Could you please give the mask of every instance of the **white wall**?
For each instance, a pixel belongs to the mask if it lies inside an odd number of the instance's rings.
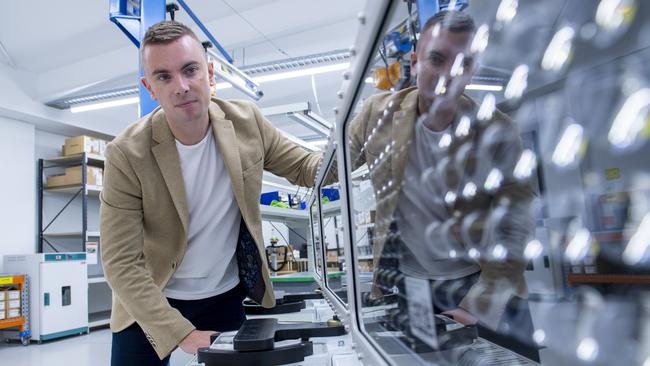
[[[3,173],[0,181],[0,255],[36,252],[36,173],[37,169],[35,157],[35,129],[32,124],[21,122],[3,117],[0,117],[0,162]],[[0,261],[0,272],[2,272],[2,265]]]

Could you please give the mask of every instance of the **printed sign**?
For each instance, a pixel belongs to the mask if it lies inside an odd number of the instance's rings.
[[[431,291],[428,280],[409,277],[405,277],[406,293],[408,301],[408,308],[410,328],[412,333],[422,341],[434,348],[437,348],[437,338]]]
[[[86,256],[87,264],[97,264],[98,260],[97,257],[98,243],[96,242],[86,242]]]

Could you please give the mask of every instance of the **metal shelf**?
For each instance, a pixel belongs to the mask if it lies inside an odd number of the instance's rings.
[[[107,283],[107,282],[104,276],[94,276],[88,278],[88,283],[90,284],[103,283]]]
[[[46,244],[56,252],[59,251],[52,242],[63,239],[70,241],[79,240],[80,252],[86,252],[86,244],[90,241],[97,241],[101,234],[97,231],[88,231],[88,224],[89,196],[98,197],[104,187],[88,184],[88,166],[104,168],[105,158],[100,155],[84,153],[76,155],[57,157],[38,160],[39,172],[37,183],[39,192],[39,213],[38,219],[39,235],[38,252],[42,253]],[[81,178],[76,184],[54,187],[48,187],[44,186],[46,174],[51,169],[58,169],[72,166],[81,166]],[[70,205],[77,200],[80,204],[80,231],[47,232],[48,228],[59,218],[64,211],[77,211],[77,206]],[[66,194],[67,201],[47,223],[44,219],[44,204],[47,199],[52,199],[53,194]],[[89,327],[93,328],[107,326],[110,321],[110,310],[88,313]],[[95,288],[96,284],[107,283],[102,274],[95,274],[87,278],[87,283]],[[91,291],[89,285],[87,290]]]
[[[362,224],[356,225],[356,229],[360,230],[369,228],[373,228],[375,225],[374,223],[365,223],[367,224]]]
[[[568,280],[569,286],[573,286],[584,283],[599,284],[634,284],[645,285],[650,284],[650,275],[638,274],[578,274],[570,273],[568,276]]]
[[[323,217],[325,217],[337,215],[341,215],[341,202],[342,201],[338,200],[337,201],[333,201],[322,205],[321,209],[322,211]]]
[[[49,233],[43,233],[44,236],[55,238],[74,238],[81,237],[82,233],[79,231],[75,232],[71,232]],[[86,234],[86,238],[96,237],[100,237],[100,232],[96,231],[87,231]]]
[[[82,184],[75,184],[77,185],[72,185],[56,187],[51,187],[47,188],[47,187],[43,189],[45,192],[58,193],[74,194],[82,188]],[[102,186],[86,185],[86,194],[90,196],[99,196],[103,188]]]
[[[291,223],[307,225],[309,222],[309,214],[307,210],[299,210],[287,208],[274,207],[265,205],[260,205],[260,209],[262,220],[273,221],[287,223],[291,224]]]
[[[53,158],[48,159],[44,159],[44,163],[45,162],[52,165],[63,166],[77,165],[82,164],[83,158],[83,154],[75,154],[77,155],[64,156]],[[87,160],[87,164],[91,166],[104,167],[105,157],[100,155],[94,154],[86,154]]]
[[[106,326],[110,324],[110,321],[111,311],[109,310],[105,311],[103,311],[91,313],[89,313],[89,328],[94,328]]]

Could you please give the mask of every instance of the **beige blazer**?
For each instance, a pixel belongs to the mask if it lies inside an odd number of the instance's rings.
[[[378,267],[395,210],[399,199],[410,147],[414,138],[417,113],[418,91],[415,86],[395,93],[384,93],[372,96],[366,100],[361,111],[350,124],[350,152],[353,170],[367,162],[369,168],[371,181],[376,192],[376,208],[375,239],[373,244],[374,268]],[[525,265],[520,253],[510,253],[509,260],[497,262],[480,259],[481,274],[479,280],[470,290],[460,305],[479,317],[488,326],[496,327],[508,301],[512,295],[527,297],[527,291],[523,276]],[[529,204],[533,194],[528,183],[506,185],[494,195],[479,194],[470,202],[458,199],[450,210],[460,217],[470,213],[474,210],[487,208],[503,196],[515,203],[525,205]],[[490,124],[499,123],[516,130],[516,125],[505,115],[497,110],[492,119],[481,126],[473,126],[468,139],[480,139],[481,135]],[[470,98],[462,96],[459,103],[459,111],[476,114],[476,105]],[[519,156],[522,146],[516,145],[510,153]],[[455,142],[449,148],[450,155],[461,146]],[[529,224],[517,229],[532,230],[532,217]],[[373,294],[378,295],[378,288],[374,287]],[[459,115],[452,126],[455,130]]]
[[[101,253],[106,278],[113,291],[111,330],[117,333],[137,321],[161,359],[170,354],[195,327],[176,310],[170,306],[162,291],[182,260],[187,246],[188,214],[185,191],[175,139],[169,127],[163,111],[160,107],[130,126],[107,146],[100,215]],[[208,108],[211,127],[230,177],[233,191],[243,219],[242,228],[248,238],[249,251],[240,257],[240,278],[242,268],[248,267],[254,270],[248,295],[266,307],[273,307],[275,303],[264,251],[259,203],[264,169],[301,186],[312,186],[322,155],[308,152],[287,139],[267,121],[253,103],[245,101],[226,101],[214,98]]]

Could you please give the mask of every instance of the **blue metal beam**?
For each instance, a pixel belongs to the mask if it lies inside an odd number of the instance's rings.
[[[141,0],[140,17],[140,29],[139,40],[143,39],[146,32],[151,26],[161,21],[165,20],[166,14],[166,5],[165,0]],[[140,96],[139,114],[141,117],[153,111],[159,104],[157,101],[152,99],[150,94],[143,84],[139,82]],[[144,71],[142,61],[140,58],[139,76],[144,78]],[[141,53],[139,51],[139,57],[141,57]]]
[[[192,19],[197,25],[204,33],[212,43],[220,52],[229,63],[233,64],[233,59],[214,37],[212,35],[209,31],[192,11],[189,7],[184,0],[176,0]]]
[[[166,14],[166,7],[165,0],[109,0],[109,17],[118,27],[134,44],[139,49],[141,40],[149,27],[161,21],[165,20]],[[140,82],[139,84],[140,96],[139,111],[139,116],[141,117],[149,113],[160,104],[152,99],[148,91]],[[139,75],[141,79],[144,75],[142,60],[141,59],[139,62]]]
[[[166,5],[165,0],[109,0],[109,17],[128,38],[139,48],[142,40],[148,28],[166,18]],[[213,36],[183,0],[176,0],[224,57],[226,64],[224,64],[230,74],[236,75],[242,79],[241,83],[229,80],[234,86],[253,98],[257,100],[263,95],[257,84],[244,73],[240,71],[233,65],[233,59]],[[153,100],[143,84],[139,83],[140,98],[139,113],[141,117],[149,113],[159,105],[158,101]],[[145,77],[141,59],[140,61],[139,74],[140,78]]]

